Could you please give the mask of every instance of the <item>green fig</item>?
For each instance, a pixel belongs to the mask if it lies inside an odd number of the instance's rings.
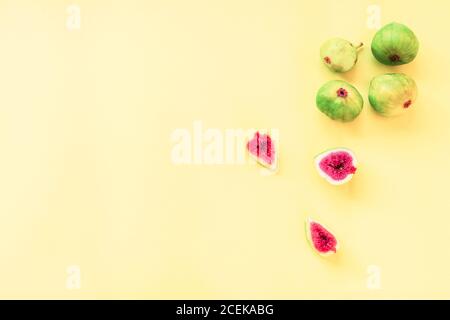
[[[393,22],[382,27],[375,35],[372,41],[371,48],[373,54],[376,59],[383,64],[392,66],[406,64],[414,60],[418,52],[419,46],[419,42],[415,34],[405,25]]]
[[[358,57],[358,49],[362,47],[362,42],[359,46],[355,46],[348,41],[340,38],[333,38],[323,43],[320,49],[320,55],[322,60],[326,66],[330,69],[335,72],[345,72],[351,69],[356,64]]]
[[[349,122],[355,119],[360,113],[363,107],[363,98],[356,88],[347,82],[340,80],[333,80],[324,84],[319,90],[316,96],[316,104],[319,110],[332,119],[344,122]]]
[[[369,102],[375,111],[384,116],[395,116],[403,113],[412,107],[417,97],[417,87],[415,81],[410,77],[404,74],[398,73],[390,73],[386,74],[380,75],[372,79],[369,88]]]

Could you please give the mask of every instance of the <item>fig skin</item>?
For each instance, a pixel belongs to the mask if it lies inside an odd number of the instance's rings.
[[[373,109],[379,114],[387,117],[400,115],[409,111],[414,105],[417,98],[418,89],[414,80],[405,74],[399,73],[389,73],[374,77],[371,81],[369,88],[369,96],[368,94],[369,101]]]
[[[405,25],[393,22],[382,27],[375,35],[371,44],[371,50],[374,56],[380,63],[391,66],[401,65],[409,63],[414,60],[417,55],[419,48],[419,42],[414,32]]]
[[[320,49],[320,53],[321,59],[326,66],[331,70],[339,73],[346,72],[353,68],[356,63],[358,59],[358,50],[363,46],[362,42],[359,46],[355,46],[347,40],[339,38],[332,38],[323,43]]]
[[[361,113],[363,106],[363,99],[361,95],[353,85],[341,80],[333,80],[324,84],[318,91],[316,97],[316,104],[319,110],[332,119],[344,122],[348,122],[352,121]]]

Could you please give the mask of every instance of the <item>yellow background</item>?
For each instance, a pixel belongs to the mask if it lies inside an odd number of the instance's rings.
[[[415,1],[184,0],[116,1],[107,0],[47,1],[0,0],[0,261],[0,298],[450,298],[450,194],[450,88],[449,1]],[[277,175],[263,176],[254,165],[174,165],[171,160],[171,133],[178,128],[192,129],[194,120],[200,120],[205,128],[277,128],[280,133],[280,170]],[[382,24],[397,20],[410,26],[418,36],[421,47],[414,63],[393,68],[377,64],[370,51],[370,42],[375,30],[367,28],[367,5],[380,4]],[[420,91],[417,104],[402,118],[384,119],[373,113],[366,98],[369,81],[374,75],[395,71],[406,72],[416,80]],[[315,109],[316,89],[330,79],[344,79],[355,85],[365,98],[365,106],[359,118],[348,124],[333,122]],[[327,148],[340,146],[353,149],[361,165],[350,184],[333,188],[318,176],[313,166],[312,157]],[[321,42],[336,35],[365,45],[355,69],[344,75],[331,74],[321,63],[318,52]],[[309,215],[330,226],[341,242],[342,251],[334,259],[326,260],[313,253],[304,238],[303,221]],[[81,30],[67,30],[67,5],[74,3],[81,8]],[[81,289],[67,290],[67,267],[73,265],[81,267]],[[381,289],[367,289],[369,265],[377,265],[381,271]]]

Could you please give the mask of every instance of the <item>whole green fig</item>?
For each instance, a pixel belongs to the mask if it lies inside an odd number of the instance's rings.
[[[327,67],[331,70],[335,72],[345,72],[351,69],[356,64],[358,57],[358,49],[362,47],[362,42],[359,46],[355,46],[348,41],[340,38],[332,38],[323,43],[320,49],[320,55],[322,60]]]
[[[375,35],[372,41],[371,48],[373,54],[376,59],[383,64],[392,66],[406,64],[414,60],[418,52],[419,46],[419,42],[415,34],[405,25],[393,22],[382,27]]]
[[[395,116],[404,113],[412,107],[417,97],[417,87],[415,81],[410,77],[404,74],[398,73],[390,73],[377,76],[371,80],[368,99],[371,105],[375,111],[384,116]]]
[[[333,80],[324,84],[319,90],[316,96],[316,104],[319,110],[332,119],[344,122],[348,122],[354,120],[360,113],[363,107],[363,98],[356,88],[347,82],[340,80]]]

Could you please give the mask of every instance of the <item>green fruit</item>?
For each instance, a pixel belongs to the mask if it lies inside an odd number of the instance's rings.
[[[414,60],[418,52],[419,46],[418,40],[414,33],[405,25],[393,22],[382,27],[375,35],[372,41],[371,48],[374,57],[380,62],[386,65],[399,65],[406,64]]]
[[[358,57],[358,49],[363,45],[362,43],[356,47],[352,45],[349,41],[342,39],[338,38],[334,38],[327,41],[321,46],[320,51],[320,55],[322,60],[327,67],[333,71],[338,72],[345,72],[349,70],[354,66],[357,61]]]
[[[386,74],[380,75],[372,79],[369,88],[369,101],[374,110],[384,116],[393,116],[401,114],[405,112],[413,106],[417,96],[417,87],[415,81],[410,77],[404,74],[398,73],[390,73]]]
[[[319,110],[332,119],[347,122],[354,120],[360,113],[363,107],[363,98],[356,88],[347,82],[339,80],[333,80],[324,84],[319,90],[316,96],[316,104]]]

